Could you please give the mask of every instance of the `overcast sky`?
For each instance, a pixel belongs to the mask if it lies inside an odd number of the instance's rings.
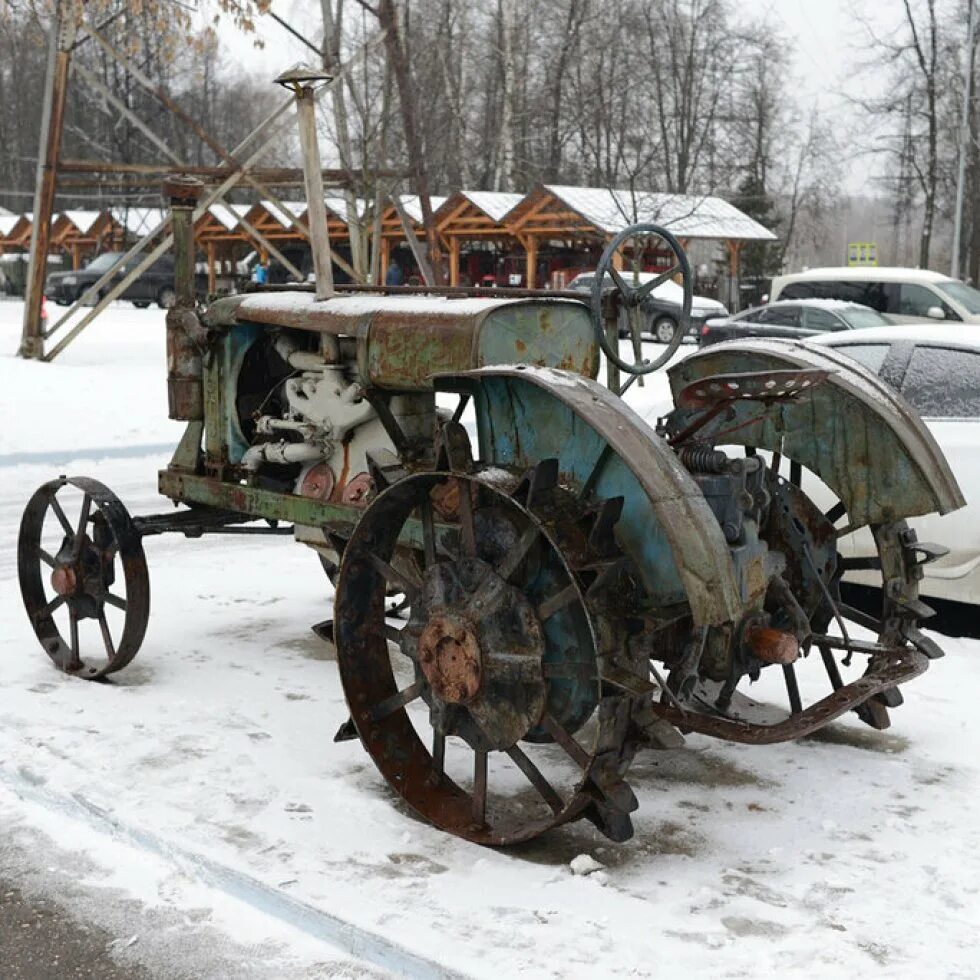
[[[765,19],[782,29],[795,52],[792,83],[795,89],[793,93],[802,113],[807,114],[814,103],[839,126],[838,134],[845,141],[856,123],[855,114],[848,106],[846,96],[865,92],[875,84],[873,76],[855,74],[866,33],[854,20],[855,12],[873,16],[876,31],[886,34],[894,30],[902,18],[902,0],[734,0],[733,9],[747,20]],[[230,60],[237,61],[272,79],[281,70],[300,60],[309,60],[313,53],[269,18],[258,18],[258,34],[266,41],[264,50],[256,51],[251,40],[231,30],[223,32]],[[275,9],[298,30],[315,40],[319,33],[319,5],[311,0],[275,0]],[[871,190],[865,186],[866,157],[850,165],[849,190],[854,193]],[[612,8],[616,0],[606,0]]]

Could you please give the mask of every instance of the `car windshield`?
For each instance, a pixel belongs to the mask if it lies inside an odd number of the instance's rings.
[[[855,308],[836,309],[835,312],[847,322],[849,326],[855,329],[866,327],[884,326],[891,325],[892,321],[878,312],[869,308]]]
[[[935,288],[942,294],[961,306],[971,315],[980,314],[980,292],[975,288],[957,280],[934,283]]]
[[[101,273],[108,271],[121,257],[121,253],[104,253],[97,257],[86,267],[86,271]]]

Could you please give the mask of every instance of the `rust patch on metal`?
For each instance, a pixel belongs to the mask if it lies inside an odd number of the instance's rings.
[[[331,493],[330,499],[335,502],[340,502],[343,498],[343,493],[346,487],[350,469],[350,447],[348,442],[344,442],[342,446],[343,458],[339,479],[337,479]]]
[[[447,615],[435,615],[428,622],[419,639],[419,664],[436,695],[446,703],[467,704],[479,694],[482,678],[481,651],[474,630],[464,621]]]
[[[326,463],[318,463],[310,469],[304,477],[300,489],[301,495],[315,499],[328,500],[333,492],[335,481],[332,471]]]
[[[75,569],[71,566],[59,566],[52,571],[51,578],[51,584],[56,593],[61,596],[68,596],[74,594],[77,589],[78,583],[78,578]]]
[[[789,664],[795,662],[799,655],[799,645],[796,637],[789,633],[769,627],[751,626],[746,629],[744,635],[744,641],[758,659],[768,664]]]
[[[361,472],[354,476],[343,489],[340,502],[359,507],[367,506],[367,499],[373,487],[372,479],[367,472]]]

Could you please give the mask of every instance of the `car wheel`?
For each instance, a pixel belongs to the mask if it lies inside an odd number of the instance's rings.
[[[657,319],[654,325],[654,335],[656,340],[660,343],[665,344],[669,344],[673,338],[676,328],[676,322],[670,317],[664,316]]]
[[[145,300],[133,300],[133,305],[138,309],[145,309],[149,307],[151,301]]]
[[[176,294],[174,288],[169,286],[163,286],[157,294],[157,304],[162,309],[170,309],[175,305],[176,299]]]

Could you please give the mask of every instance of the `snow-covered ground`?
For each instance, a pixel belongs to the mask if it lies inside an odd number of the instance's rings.
[[[398,807],[358,742],[331,742],[346,713],[331,650],[308,627],[330,615],[330,590],[313,555],[287,539],[146,539],[153,598],[148,635],[138,659],[109,685],[88,684],[56,673],[27,625],[16,582],[16,535],[21,510],[36,485],[62,472],[93,475],[114,489],[135,514],[162,510],[154,478],[180,428],[166,419],[163,315],[117,304],[53,365],[26,363],[15,358],[21,306],[0,302],[0,837],[0,868],[24,884],[58,893],[84,914],[97,915],[119,936],[117,955],[208,976],[446,975],[556,977],[639,976],[976,977],[980,972],[980,757],[975,702],[980,683],[977,642],[939,639],[949,655],[907,688],[890,732],[876,733],[848,719],[799,744],[746,748],[691,735],[684,749],[641,756],[630,779],[640,801],[634,840],[615,846],[581,823],[509,852],[481,849],[429,828]],[[642,414],[654,414],[664,395],[662,376],[628,396]],[[584,853],[606,866],[600,874],[574,876],[568,864]]]

